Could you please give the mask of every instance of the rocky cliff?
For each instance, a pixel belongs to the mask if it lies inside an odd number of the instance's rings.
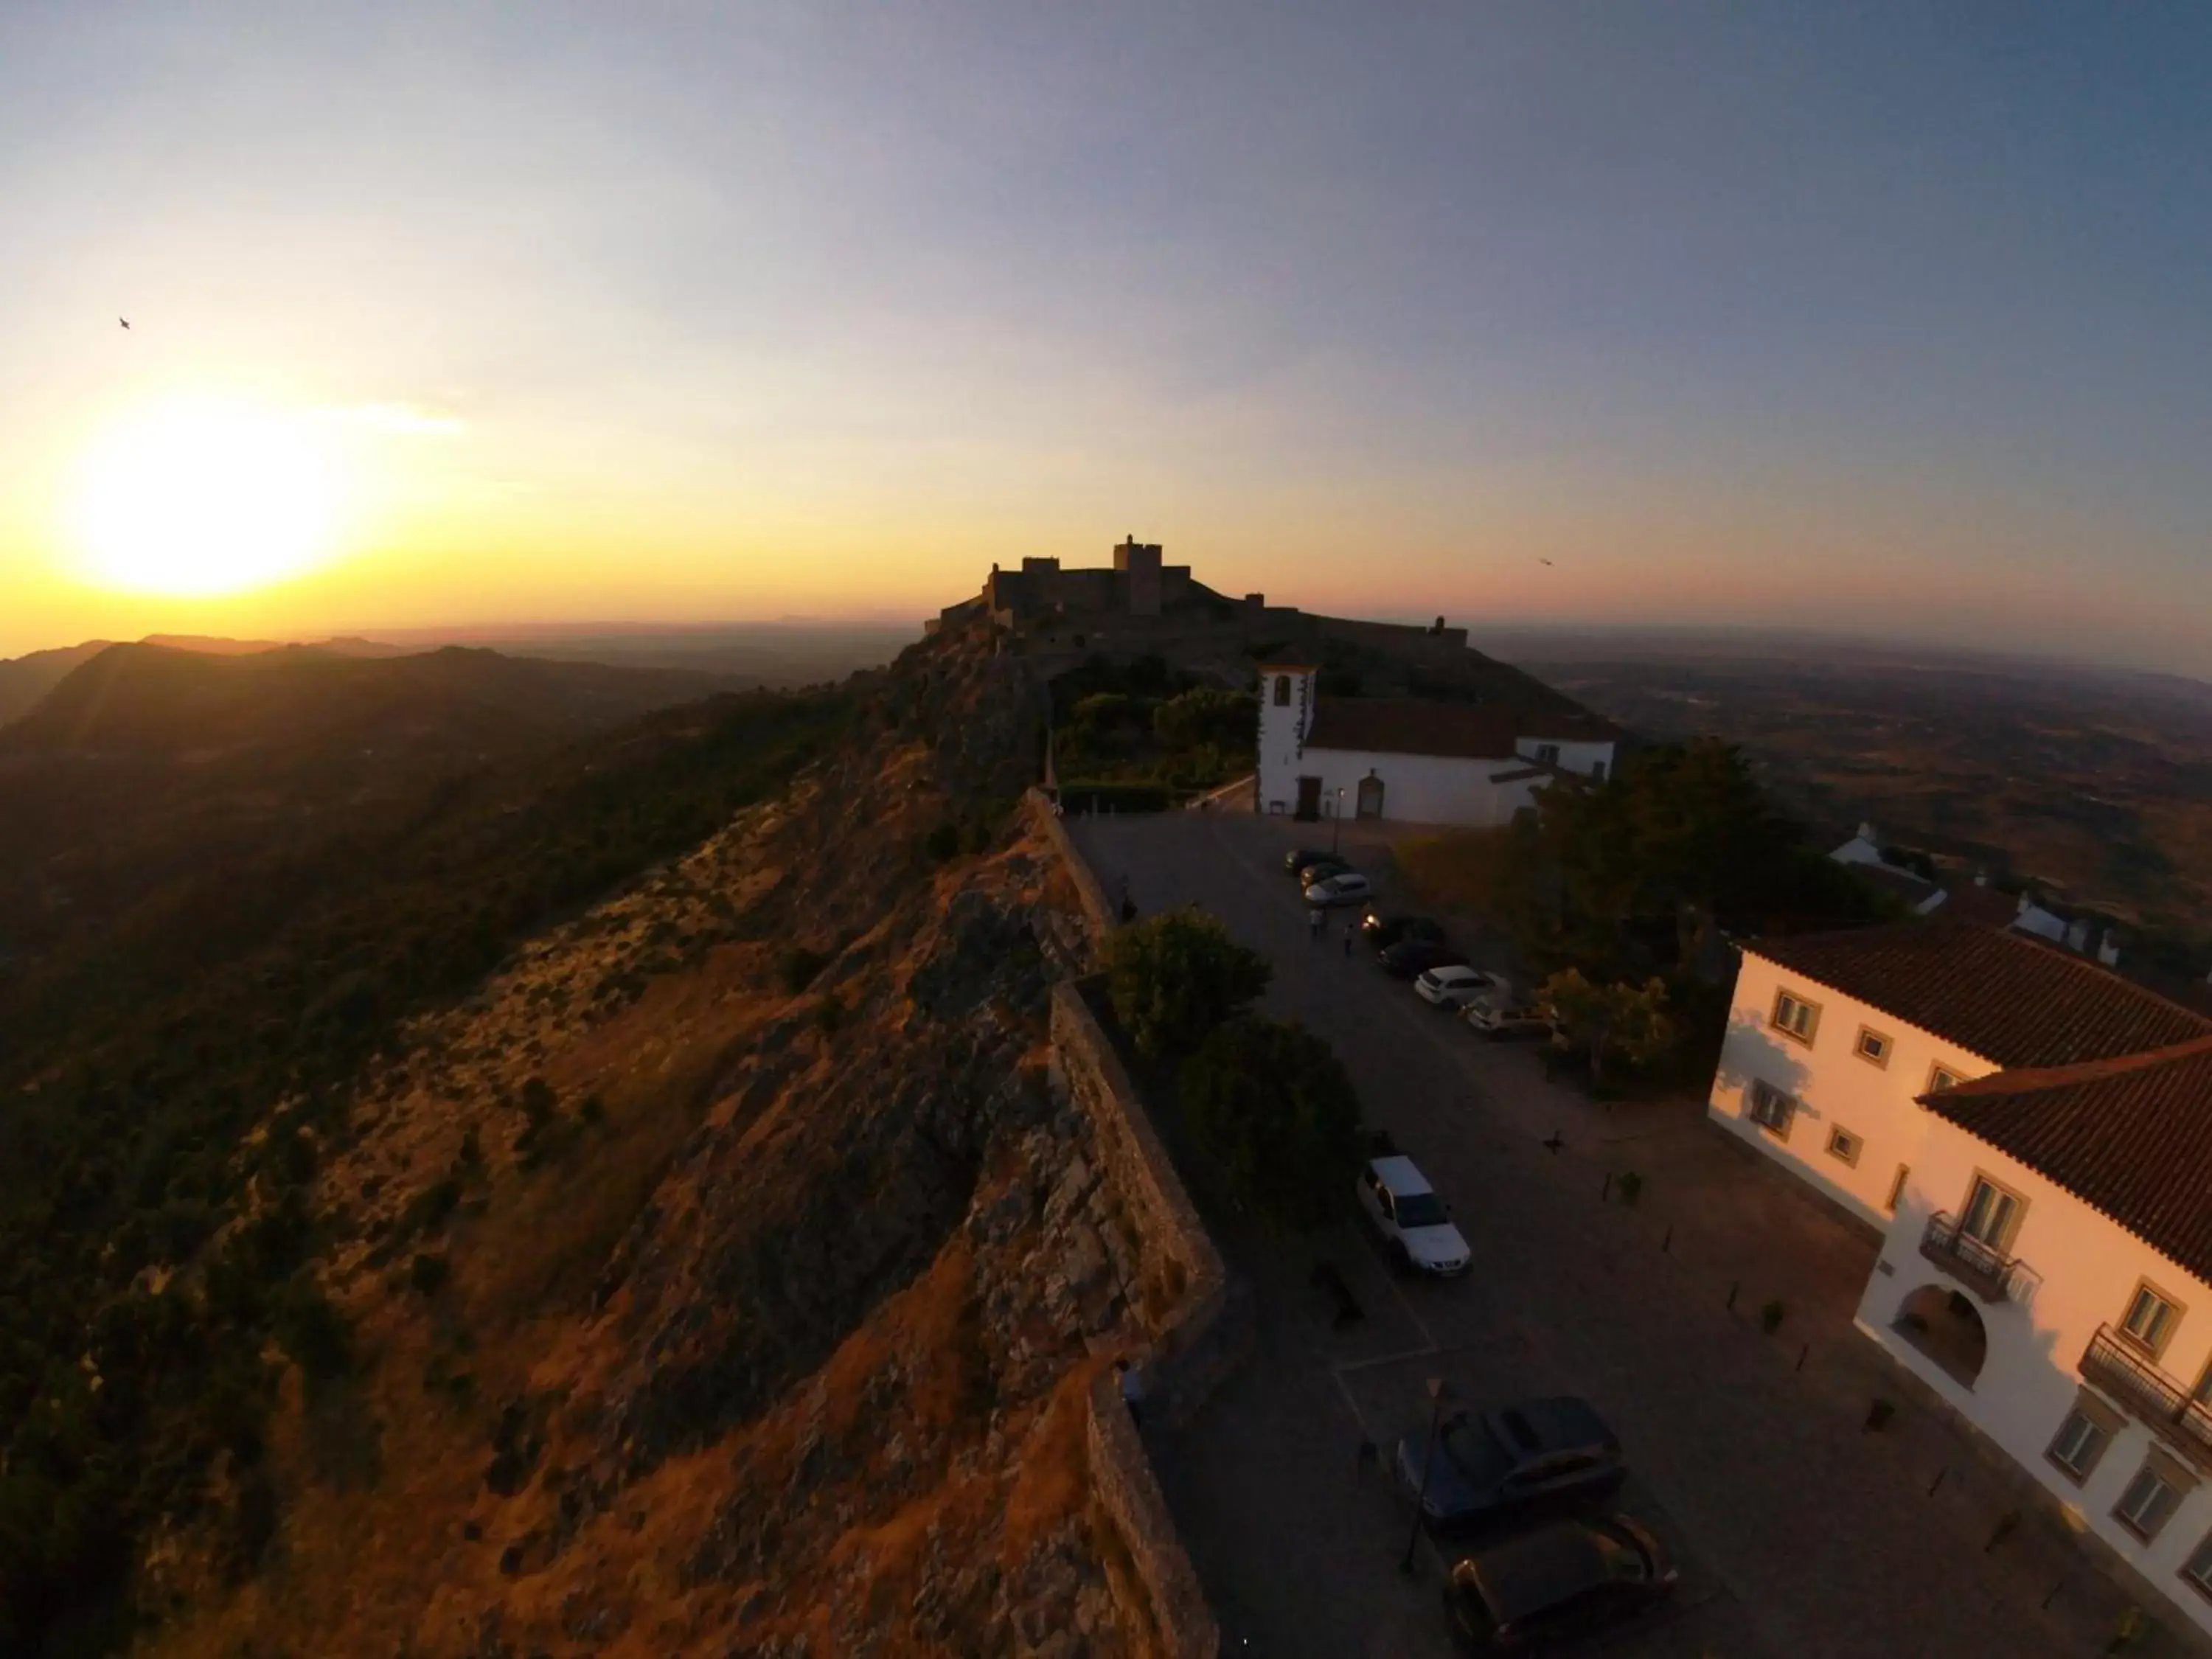
[[[179,1655],[1123,1654],[1151,1649],[1124,1551],[1091,1501],[1085,1470],[1088,1387],[1146,1319],[1139,1218],[1097,1169],[1091,1120],[1047,1086],[1049,988],[1081,967],[1085,936],[1065,870],[1012,808],[1041,744],[1040,700],[1017,665],[955,631],[910,650],[875,683],[843,747],[655,878],[533,942],[467,1005],[420,1021],[359,1090],[347,1144],[325,1147],[319,1200],[338,1229],[325,1288],[352,1325],[353,1365],[315,1385],[292,1373],[270,1448],[280,1519],[256,1572],[237,1583],[182,1529],[158,1550],[153,1584],[173,1613],[149,1650]]]

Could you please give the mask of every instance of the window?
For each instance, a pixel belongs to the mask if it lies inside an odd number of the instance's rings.
[[[2087,1480],[2110,1443],[2111,1434],[2107,1429],[2078,1407],[2069,1412],[2047,1449],[2047,1457],[2078,1483]]]
[[[1813,1042],[1817,1028],[1819,1007],[1787,992],[1778,992],[1771,1023],[1776,1028],[1809,1045]]]
[[[2212,1535],[2209,1535],[2186,1559],[2181,1575],[2202,1593],[2212,1597]]]
[[[1900,1164],[1898,1167],[1884,1206],[1887,1212],[1893,1214],[1900,1203],[1910,1176],[1909,1166]]]
[[[1856,1166],[1863,1146],[1863,1138],[1838,1126],[1831,1129],[1826,1144],[1827,1152],[1848,1166]]]
[[[1749,1115],[1754,1122],[1785,1140],[1797,1103],[1793,1097],[1774,1088],[1762,1079],[1754,1079],[1750,1091]]]
[[[1961,1079],[1955,1073],[1939,1065],[1931,1069],[1924,1093],[1932,1093],[1956,1086]]]
[[[1976,1176],[1961,1214],[1960,1231],[2002,1251],[2009,1246],[2026,1206],[2018,1197],[1980,1175]]]
[[[1273,702],[1276,707],[1288,707],[1291,702],[1291,677],[1285,674],[1275,677],[1273,693]]]
[[[2140,1283],[2130,1302],[2121,1326],[2123,1334],[2155,1358],[2160,1356],[2179,1319],[2180,1310],[2146,1281]]]
[[[1878,1066],[1886,1067],[1892,1052],[1892,1038],[1867,1027],[1861,1027],[1855,1047],[1855,1053],[1861,1058]]]
[[[2182,1493],[2157,1465],[2147,1462],[2130,1483],[2112,1513],[2123,1524],[2146,1541],[2154,1539],[2179,1506]]]
[[[1559,746],[1556,744],[1538,744],[1535,752],[1535,760],[1540,765],[1556,765],[1559,757]]]

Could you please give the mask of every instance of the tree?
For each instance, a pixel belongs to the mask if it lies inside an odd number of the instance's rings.
[[[1117,1018],[1139,1053],[1148,1058],[1188,1055],[1195,1050],[1214,1030],[1244,1010],[1265,991],[1272,975],[1266,958],[1234,943],[1221,922],[1195,908],[1158,915],[1116,931],[1105,950],[1109,999]]]
[[[1328,1045],[1298,1025],[1246,1015],[1219,1026],[1183,1064],[1178,1079],[1181,1103],[1198,1146],[1223,1169],[1237,1194],[1273,1224],[1304,1231],[1324,1224],[1340,1214],[1358,1160],[1362,1114],[1355,1089]]]
[[[1593,982],[1574,968],[1551,975],[1540,991],[1541,1003],[1555,1024],[1554,1044],[1563,1048],[1580,1048],[1589,1055],[1593,1083],[1603,1085],[1607,1059],[1615,1058],[1632,1066],[1645,1066],[1663,1055],[1674,1041],[1674,1024],[1668,1013],[1666,982],[1654,976],[1639,985],[1630,982]]]
[[[1201,686],[1159,703],[1152,714],[1154,734],[1169,749],[1187,751],[1209,747],[1249,755],[1257,741],[1258,700],[1248,693]]]

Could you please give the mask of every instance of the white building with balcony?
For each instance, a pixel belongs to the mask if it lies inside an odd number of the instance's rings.
[[[1882,1249],[1857,1311],[1858,1328],[2017,1463],[2077,1526],[2203,1631],[2212,1629],[2212,1022],[2059,948],[2013,932],[1927,922],[1760,942],[1747,947],[1710,1110],[1715,1119],[1881,1232]]]
[[[1259,668],[1260,710],[1256,810],[1309,819],[1337,816],[1482,828],[1504,824],[1531,801],[1534,790],[1561,774],[1602,781],[1616,763],[1617,729],[1586,714],[1399,698],[1322,697],[1318,691],[1319,669],[1310,664],[1269,664]]]

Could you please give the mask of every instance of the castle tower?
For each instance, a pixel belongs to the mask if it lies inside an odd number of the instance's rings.
[[[1114,570],[1126,573],[1129,614],[1133,616],[1158,616],[1162,610],[1162,546],[1136,543],[1130,536],[1114,549]]]

